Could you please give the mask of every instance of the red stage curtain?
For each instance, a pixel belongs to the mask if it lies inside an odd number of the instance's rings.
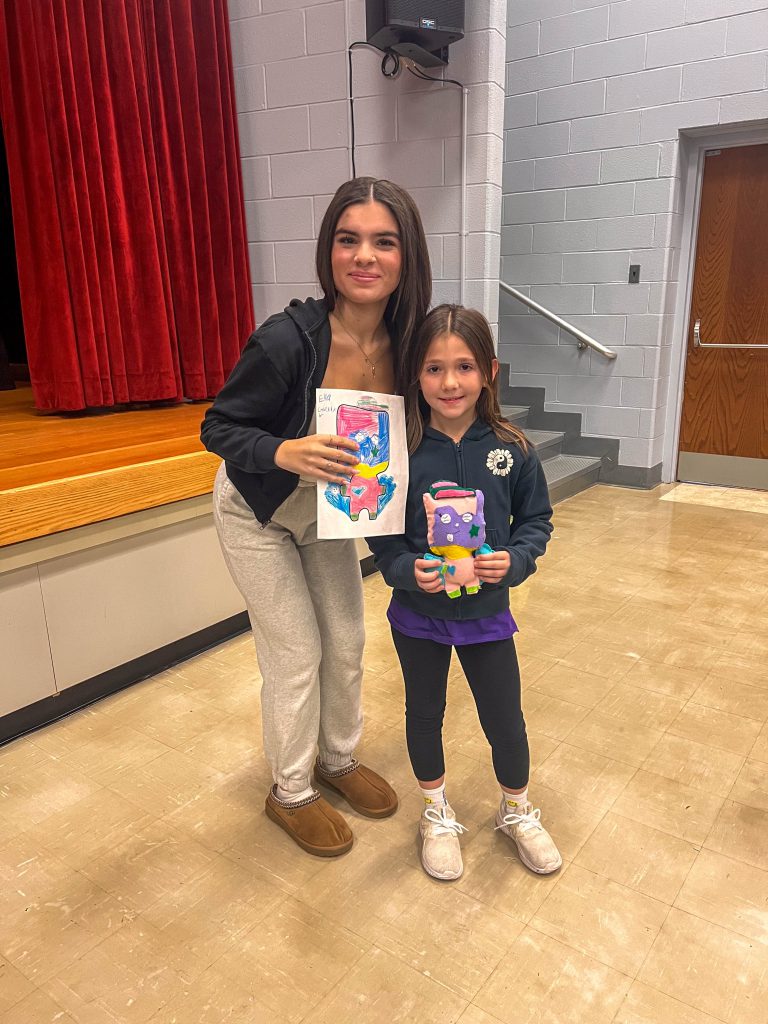
[[[237,358],[253,322],[227,18],[225,0],[3,0],[0,9],[0,101],[7,146],[25,333],[35,400],[41,410],[73,410],[131,402],[209,398],[217,392]]]

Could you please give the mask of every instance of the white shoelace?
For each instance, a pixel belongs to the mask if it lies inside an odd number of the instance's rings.
[[[521,829],[524,833],[534,829],[540,830],[544,828],[540,823],[541,810],[537,807],[526,814],[521,814],[514,812],[507,813],[503,818],[501,824],[496,826],[494,830],[500,829],[506,826],[520,825]]]
[[[447,834],[452,834],[457,836],[469,830],[453,818],[447,817],[445,804],[438,807],[427,807],[424,812],[424,817],[438,827],[433,832],[435,836]]]

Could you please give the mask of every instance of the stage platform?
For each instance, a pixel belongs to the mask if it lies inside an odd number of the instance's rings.
[[[0,546],[13,544],[211,492],[219,458],[203,450],[199,440],[199,426],[209,402],[84,414],[41,414],[35,410],[30,387],[20,387],[12,391],[0,391]]]

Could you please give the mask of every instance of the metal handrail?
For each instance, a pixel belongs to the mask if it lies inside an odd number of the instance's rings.
[[[544,307],[523,293],[504,282],[500,280],[499,285],[501,289],[536,312],[543,316],[578,339],[578,348],[583,349],[588,347],[598,352],[609,360],[617,359],[617,352],[607,348],[587,334]]]

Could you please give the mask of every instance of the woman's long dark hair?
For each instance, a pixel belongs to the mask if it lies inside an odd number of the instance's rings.
[[[422,324],[412,345],[406,350],[404,368],[404,389],[408,451],[412,454],[421,442],[425,425],[429,419],[430,409],[421,393],[419,379],[425,364],[428,351],[433,340],[444,335],[456,335],[465,342],[476,360],[483,380],[483,388],[477,402],[477,416],[490,426],[499,440],[516,444],[526,453],[528,442],[522,430],[504,418],[501,412],[498,396],[498,380],[493,380],[493,362],[495,355],[493,337],[487,321],[480,312],[459,305],[443,304],[431,310]]]
[[[405,381],[402,374],[401,353],[407,350],[418,327],[424,319],[431,299],[432,281],[429,253],[422,223],[417,207],[410,195],[401,187],[389,181],[370,177],[357,177],[342,184],[334,195],[322,221],[316,248],[316,268],[319,281],[329,312],[335,308],[337,297],[333,276],[331,257],[337,223],[345,209],[351,205],[377,201],[387,207],[397,223],[401,241],[402,267],[398,287],[390,298],[385,311],[385,320],[390,330],[397,390],[401,391]]]

